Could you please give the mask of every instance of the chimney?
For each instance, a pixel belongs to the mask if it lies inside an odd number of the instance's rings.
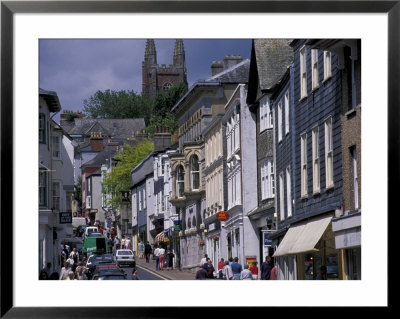
[[[103,137],[101,132],[91,132],[91,135],[89,141],[91,148],[92,151],[102,151],[104,147],[103,146]]]
[[[213,61],[211,65],[211,75],[213,76],[223,71],[224,69],[223,65],[221,61],[215,62],[217,61]]]
[[[114,149],[118,150],[119,146],[119,143],[118,142],[114,142],[112,139],[108,139],[106,147],[108,149],[114,148]]]
[[[136,140],[139,142],[147,138],[148,138],[148,133],[144,130],[140,130],[142,131],[137,131],[135,135]]]
[[[83,114],[79,111],[75,112],[67,110],[63,110],[63,111],[60,115],[60,125],[62,126],[66,126],[70,124],[74,123],[75,118],[83,118]]]
[[[154,140],[154,150],[157,151],[162,151],[171,146],[171,133],[170,133],[168,128],[164,127],[156,127],[153,140]]]
[[[243,59],[240,54],[236,55],[232,54],[233,55],[226,54],[223,61],[224,69],[225,70],[226,70],[238,64],[243,61]]]

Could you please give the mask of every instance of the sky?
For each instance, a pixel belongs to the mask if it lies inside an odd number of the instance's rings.
[[[59,98],[62,110],[83,111],[83,102],[99,90],[132,90],[139,94],[141,93],[142,79],[142,63],[144,56],[146,39],[41,39],[39,45],[39,84],[42,89],[56,92]],[[250,59],[251,51],[251,39],[183,39],[185,52],[188,84],[190,88],[196,81],[212,76],[210,66],[213,61],[222,61],[226,54],[239,54],[245,59]],[[157,64],[172,65],[175,39],[154,39],[157,53]],[[59,113],[53,118],[59,122]]]

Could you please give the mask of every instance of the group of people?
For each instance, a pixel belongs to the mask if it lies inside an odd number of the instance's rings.
[[[222,257],[217,266],[217,275],[214,277],[215,270],[211,260],[206,253],[205,255],[201,260],[199,269],[196,273],[195,279],[199,280],[212,279],[218,278],[224,280],[277,280],[277,267],[272,265],[272,261],[270,256],[267,256],[261,266],[260,271],[259,270],[256,261],[252,263],[251,267],[246,263],[243,267],[239,262],[238,256],[234,258],[230,257],[226,262]]]
[[[155,258],[156,264],[156,271],[162,271],[164,268],[168,270],[173,269],[173,258],[175,257],[173,252],[171,248],[168,246],[166,250],[163,246],[164,245],[155,245],[155,248],[153,254]]]
[[[123,235],[121,239],[118,237],[117,236],[113,237],[108,233],[107,234],[107,238],[108,251],[111,253],[117,251],[115,250],[124,249],[132,249],[132,242],[130,238]]]

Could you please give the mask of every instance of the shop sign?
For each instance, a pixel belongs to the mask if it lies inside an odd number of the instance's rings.
[[[225,221],[229,218],[229,214],[227,212],[223,211],[220,212],[219,211],[216,215],[216,218],[220,221]]]
[[[264,246],[271,246],[272,244],[272,240],[269,239],[269,233],[266,233],[265,231],[264,236]]]
[[[62,224],[67,224],[72,223],[72,212],[60,212],[59,215],[59,223]]]

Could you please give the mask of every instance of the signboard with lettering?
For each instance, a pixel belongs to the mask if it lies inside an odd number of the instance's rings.
[[[67,224],[72,223],[72,212],[60,212],[59,215],[59,223],[62,224]]]
[[[264,233],[264,246],[271,246],[272,244],[272,240],[269,239],[269,233],[265,232]]]
[[[229,218],[229,214],[227,212],[223,211],[220,212],[219,211],[216,215],[216,218],[220,221],[225,221]]]

